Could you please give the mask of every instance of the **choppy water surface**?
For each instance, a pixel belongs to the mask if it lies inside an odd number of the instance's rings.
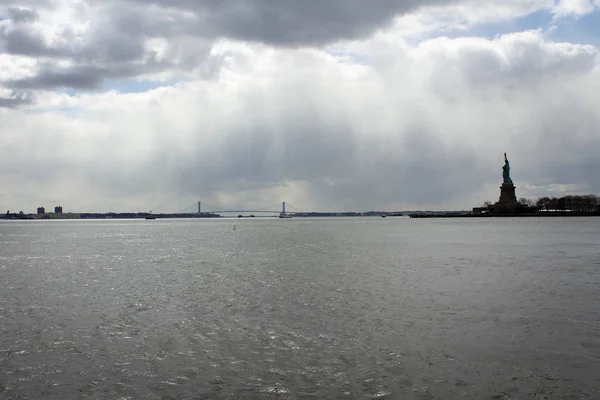
[[[332,219],[160,220],[100,221],[4,221],[0,225],[0,399],[70,398],[145,399],[375,399],[521,399],[600,398],[600,219],[469,219],[415,220],[400,218]]]

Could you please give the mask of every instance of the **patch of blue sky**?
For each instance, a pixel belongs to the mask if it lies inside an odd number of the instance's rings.
[[[451,38],[458,38],[467,36],[480,37],[491,39],[501,35],[532,30],[541,29],[546,30],[552,22],[553,15],[544,9],[518,18],[509,20],[475,25],[466,30],[439,31],[428,34],[428,38],[443,36]]]
[[[481,37],[492,39],[501,35],[524,31],[541,29],[549,39],[559,42],[568,42],[585,44],[600,45],[600,10],[596,9],[594,12],[578,17],[564,17],[554,20],[554,15],[548,10],[540,10],[516,19],[476,25],[467,30],[438,31],[429,33],[426,38],[421,38],[421,41],[441,36],[445,36],[451,38],[456,38],[468,36]]]
[[[119,93],[141,93],[162,87],[174,86],[175,84],[186,81],[185,79],[177,78],[162,81],[152,80],[128,79],[110,80],[106,80],[100,91],[115,91]]]
[[[72,97],[82,93],[101,93],[111,91],[115,91],[119,93],[141,93],[162,87],[172,86],[178,83],[186,81],[186,79],[174,79],[162,81],[150,80],[123,79],[121,80],[107,80],[101,88],[93,90],[78,90],[71,88],[65,88],[58,91]],[[24,109],[27,114],[41,114],[49,112],[61,114],[70,117],[77,117],[81,111],[79,107],[61,106],[48,107],[40,106]]]
[[[62,90],[59,91],[62,93],[66,94],[71,97],[72,97],[78,94],[79,93],[77,90],[70,88],[66,88]]]
[[[476,35],[491,38],[502,35],[516,32],[520,32],[539,29],[546,30],[552,21],[553,15],[548,11],[540,10],[513,20],[494,23],[476,27],[471,31]]]
[[[346,60],[354,64],[365,65],[370,65],[372,62],[371,58],[366,54],[362,54],[360,53],[337,49],[328,49],[327,53],[339,59]]]
[[[549,32],[549,36],[553,41],[586,44],[590,44],[596,46],[600,46],[600,10],[596,10],[593,12],[575,19],[576,18],[563,18],[554,22],[555,29],[554,29]]]
[[[120,93],[141,93],[162,87],[174,86],[178,83],[187,81],[184,79],[178,78],[176,79],[171,79],[162,81],[154,80],[128,79],[106,80],[100,88],[87,90],[78,90],[71,88],[65,88],[59,91],[70,96],[75,96],[80,93],[99,93],[113,91]]]
[[[23,111],[24,113],[29,115],[44,114],[59,114],[69,118],[76,118],[82,115],[82,109],[78,107],[62,106],[35,106],[30,108],[25,108]]]

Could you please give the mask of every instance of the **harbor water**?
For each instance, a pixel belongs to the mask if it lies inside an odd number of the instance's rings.
[[[0,221],[0,399],[570,399],[600,399],[600,218],[543,218],[422,219],[372,218],[251,218],[247,219]]]

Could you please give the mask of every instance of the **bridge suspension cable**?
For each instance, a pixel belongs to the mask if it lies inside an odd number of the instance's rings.
[[[216,211],[228,211],[227,209],[210,205],[206,203],[202,202],[201,205],[203,207],[207,207]]]
[[[214,206],[200,201],[202,212],[212,212],[216,213],[221,212],[225,213],[228,212],[259,212],[276,213],[281,212],[282,203],[278,203],[274,204],[264,207],[254,207],[250,210],[237,210]],[[198,203],[194,203],[176,212],[177,214],[190,213],[196,213],[198,210]],[[286,202],[286,207],[294,211],[294,212],[305,213],[306,211],[301,210]]]
[[[216,212],[279,212],[279,210],[273,210],[273,208],[280,207],[282,203],[278,203],[264,207],[252,207],[252,210],[239,210],[231,209],[215,206],[202,202],[201,203],[202,209],[204,210],[207,208]],[[193,205],[185,209],[186,210],[192,207],[196,208],[196,205]]]
[[[197,206],[197,204],[193,204],[189,206],[188,206],[183,209],[180,210],[175,213],[177,214],[188,213],[195,212],[192,210],[195,210]]]
[[[289,203],[286,202],[286,207],[287,207],[295,211],[295,212],[302,213],[306,213],[306,211],[302,210],[299,209],[295,207]]]
[[[281,207],[281,203],[276,203],[276,204],[268,206],[269,207],[263,207],[257,208],[260,210],[265,210],[265,211],[269,209],[277,207]]]

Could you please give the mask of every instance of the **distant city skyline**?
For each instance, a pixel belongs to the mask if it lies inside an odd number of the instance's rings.
[[[136,0],[115,2],[7,0],[0,5],[0,208],[34,213],[39,205],[51,209],[61,204],[66,212],[175,212],[198,201],[235,209],[248,209],[284,201],[309,210],[331,211],[408,210],[463,210],[497,198],[502,178],[503,152],[509,153],[512,179],[521,198],[600,193],[599,169],[600,127],[600,0],[462,1],[441,0],[396,2],[281,0],[275,3],[236,0],[220,3],[154,1],[152,6]]]

